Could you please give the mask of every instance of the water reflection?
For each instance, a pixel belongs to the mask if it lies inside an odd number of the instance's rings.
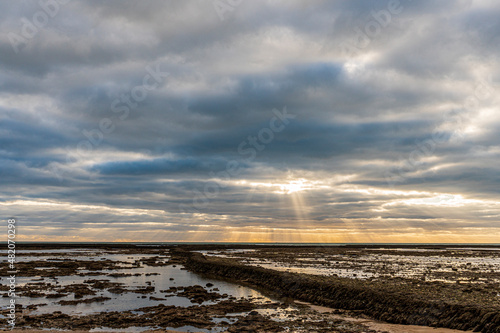
[[[111,299],[100,302],[84,303],[73,305],[62,305],[57,303],[61,301],[75,301],[74,293],[58,298],[36,297],[21,297],[18,303],[24,306],[46,304],[33,311],[32,314],[44,314],[59,311],[66,314],[79,315],[111,311],[124,311],[163,304],[167,306],[171,305],[183,307],[200,305],[192,302],[187,298],[176,296],[166,291],[172,287],[184,287],[200,285],[209,291],[217,292],[222,295],[227,294],[227,297],[259,299],[260,303],[272,300],[259,292],[247,287],[228,282],[215,280],[199,276],[186,270],[181,266],[152,266],[144,265],[140,267],[105,270],[100,271],[101,274],[89,276],[92,271],[78,270],[82,275],[47,277],[19,277],[17,282],[20,287],[30,283],[46,283],[52,286],[62,287],[81,284],[85,284],[95,291],[96,295],[88,295],[78,300],[83,300],[98,297],[107,297]],[[144,254],[137,255],[109,254],[98,255],[98,252],[91,257],[81,254],[73,257],[77,260],[101,260],[106,259],[123,262],[123,266],[131,267],[137,260],[157,256]],[[106,290],[93,288],[90,280],[105,280],[111,283],[120,283],[122,288],[129,290],[135,290],[147,287],[153,287],[155,291],[145,294],[130,292],[125,292],[121,294],[115,294]],[[28,261],[50,259],[47,257],[32,257],[24,256],[23,260]],[[216,303],[216,301],[206,301],[200,304],[207,305]],[[121,274],[129,276],[114,277],[107,274]],[[168,261],[169,256],[162,256],[160,261]],[[45,290],[44,294],[56,294]]]

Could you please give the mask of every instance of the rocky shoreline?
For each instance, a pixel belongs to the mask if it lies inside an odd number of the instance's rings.
[[[21,298],[17,312],[17,329],[102,330],[198,330],[205,332],[273,332],[362,333],[371,332],[412,333],[423,332],[458,333],[465,330],[488,333],[500,333],[500,284],[498,270],[500,253],[478,249],[470,250],[414,246],[403,248],[340,246],[268,246],[188,245],[163,246],[93,246],[64,250],[64,246],[25,246],[32,249],[18,265],[18,274],[25,281],[17,287]]]
[[[380,281],[370,281],[284,272],[241,264],[232,260],[222,258],[208,257],[182,249],[177,249],[171,252],[174,257],[184,258],[186,267],[193,272],[216,278],[232,279],[257,288],[262,288],[275,293],[282,297],[288,297],[316,304],[340,309],[353,310],[371,317],[391,323],[440,327],[486,333],[500,333],[500,306],[496,292],[488,294],[482,290],[440,283],[430,283],[415,281],[411,283],[397,279]]]
[[[271,299],[258,292],[235,283],[224,282],[219,279],[205,279],[188,271],[183,265],[186,261],[186,255],[171,256],[169,247],[149,247],[103,248],[94,246],[91,250],[78,248],[76,252],[62,251],[57,247],[50,248],[46,246],[24,255],[23,261],[19,262],[18,276],[22,278],[17,291],[20,297],[16,311],[16,330],[56,330],[61,331],[88,330],[128,330],[165,332],[169,330],[211,332],[246,332],[261,333],[274,332],[361,333],[377,333],[360,323],[332,317],[328,314],[319,313],[307,306]],[[7,311],[3,308],[0,315],[5,316]],[[6,326],[0,326],[0,330],[9,330]]]

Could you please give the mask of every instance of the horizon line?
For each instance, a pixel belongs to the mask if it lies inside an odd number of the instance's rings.
[[[178,241],[163,241],[158,242],[146,241],[129,241],[125,242],[113,241],[70,241],[17,241],[16,244],[228,244],[243,245],[247,244],[252,245],[260,245],[258,244],[271,245],[275,244],[277,245],[296,244],[301,245],[320,244],[343,245],[475,245],[500,246],[500,243],[471,243],[467,242],[459,243],[419,243],[415,242],[411,243],[405,243],[395,242],[391,243],[377,242],[373,242],[369,243],[365,242],[340,243],[320,242],[230,242],[214,241],[200,242]],[[0,244],[7,244],[7,241],[0,241]]]

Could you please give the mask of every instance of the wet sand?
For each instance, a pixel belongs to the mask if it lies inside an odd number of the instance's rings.
[[[472,331],[466,331],[443,328],[429,327],[424,326],[391,324],[374,320],[357,318],[347,316],[343,316],[335,314],[336,310],[331,308],[313,305],[306,302],[297,301],[297,303],[302,304],[308,305],[312,309],[318,312],[323,313],[330,313],[333,318],[361,323],[369,328],[374,330],[379,331],[390,333],[455,333],[474,332]]]

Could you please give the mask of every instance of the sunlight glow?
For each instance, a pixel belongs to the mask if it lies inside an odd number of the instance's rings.
[[[393,205],[402,204],[410,206],[427,206],[450,207],[461,207],[467,205],[472,205],[489,204],[498,205],[498,202],[472,199],[465,199],[462,195],[452,194],[441,194],[430,197],[424,198],[417,198],[405,200],[397,200],[383,206],[389,206]]]
[[[292,181],[291,181],[287,184],[280,185],[280,192],[283,193],[289,194],[305,190],[308,188],[306,184],[306,180],[304,179],[300,179]]]

